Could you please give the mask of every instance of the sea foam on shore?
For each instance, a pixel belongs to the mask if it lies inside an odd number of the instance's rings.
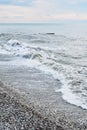
[[[7,85],[2,86],[1,89],[6,91],[6,93],[12,97],[12,100],[15,96],[18,101],[19,98],[19,101],[23,104],[27,105],[29,108],[33,108],[36,112],[42,115],[42,117],[48,118],[51,121],[56,123],[56,125],[61,126],[66,130],[77,130],[81,129],[82,130],[86,130],[87,126],[87,111],[82,109],[79,107],[74,106],[64,101],[61,96],[61,93],[55,93],[54,88],[55,87],[61,86],[60,82],[56,80],[53,79],[50,75],[44,74],[40,71],[30,68],[18,67],[12,66],[9,70],[9,67],[5,66],[4,65],[0,72],[0,76],[2,80],[3,81],[8,84],[9,82],[10,86],[6,87]],[[4,112],[6,109],[6,112],[9,111],[8,113],[12,112],[11,111],[8,107],[8,111],[5,107]],[[2,119],[4,116],[5,115],[2,115]],[[1,105],[1,109],[2,111],[2,107]],[[14,109],[13,107],[12,111]],[[18,85],[17,83],[18,81]],[[51,129],[53,130],[53,128]]]

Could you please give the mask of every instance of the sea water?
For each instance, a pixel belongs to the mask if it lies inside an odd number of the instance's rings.
[[[36,68],[40,70],[44,73],[46,73],[52,75],[55,79],[60,80],[60,81],[62,85],[60,89],[56,87],[55,91],[56,93],[61,92],[62,94],[62,98],[67,101],[67,102],[81,107],[87,109],[87,23],[58,23],[60,24],[54,23],[56,24],[48,23],[42,24],[38,23],[36,23],[31,24],[0,24],[0,64],[13,65],[19,66],[23,65],[33,67],[31,68]]]

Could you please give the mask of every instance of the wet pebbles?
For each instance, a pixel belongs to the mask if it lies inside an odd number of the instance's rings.
[[[21,103],[20,102],[17,98],[18,97],[15,97],[11,95],[10,96],[8,92],[3,90],[3,85],[4,84],[0,83],[0,130],[63,130],[63,129],[61,126],[57,126],[56,123],[51,121],[47,118],[45,118],[43,117],[32,109]]]

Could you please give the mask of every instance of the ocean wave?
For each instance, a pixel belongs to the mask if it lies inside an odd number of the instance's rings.
[[[13,59],[18,61],[18,58],[20,59],[28,65],[34,67],[43,71],[46,73],[48,73],[52,74],[54,78],[58,79],[61,81],[62,85],[61,89],[57,89],[57,87],[55,91],[57,92],[61,92],[63,94],[63,98],[68,101],[68,102],[84,108],[87,109],[87,80],[86,82],[87,76],[87,71],[86,62],[84,58],[84,57],[86,54],[87,53],[85,48],[86,44],[85,43],[82,47],[81,44],[83,43],[79,43],[78,40],[74,41],[72,45],[72,39],[70,44],[70,38],[65,37],[67,36],[59,35],[53,35],[52,37],[47,35],[40,34],[34,35],[36,36],[31,35],[31,36],[26,35],[22,36],[16,35],[16,36],[8,34],[0,34],[0,54],[5,55],[3,54],[8,54],[8,56],[10,55],[12,59],[12,55],[13,57]],[[10,59],[8,62],[11,61]],[[18,62],[14,62],[17,63],[18,65]],[[26,39],[27,37],[27,40],[24,40]],[[12,61],[14,64],[13,60]],[[21,41],[20,39],[21,37]],[[72,52],[71,50],[72,48]],[[83,48],[83,52],[82,50]]]

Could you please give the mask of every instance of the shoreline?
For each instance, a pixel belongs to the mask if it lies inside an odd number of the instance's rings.
[[[39,114],[43,119],[47,118],[47,119],[60,127],[65,130],[86,130],[87,128],[87,110],[85,110],[81,108],[74,105],[68,103],[64,100],[62,98],[61,93],[57,93],[54,91],[54,87],[60,87],[60,85],[59,81],[54,80],[51,76],[44,74],[41,72],[35,69],[18,67],[19,68],[11,67],[11,68],[3,66],[3,67],[0,72],[0,76],[2,87],[0,87],[1,91],[7,93],[7,95],[12,97],[14,100],[14,98],[29,109],[34,110],[34,112]],[[23,83],[18,86],[15,84],[15,87],[14,85],[15,81],[16,82],[22,81],[23,79]],[[9,85],[4,83],[8,83],[11,81],[12,84]],[[56,130],[53,128],[49,129],[46,130]],[[11,103],[9,107],[12,108],[12,107]],[[27,79],[28,81],[28,86],[26,86],[27,84]],[[4,111],[9,112],[7,111],[3,108]],[[10,114],[10,109],[8,109],[9,111]],[[29,129],[25,129],[23,130],[27,130]],[[3,81],[4,85],[2,83]],[[17,120],[14,121],[17,122]],[[19,110],[20,106],[18,109]],[[17,117],[17,112],[16,115]],[[18,128],[17,130],[19,130]],[[30,128],[29,130],[31,130]],[[38,130],[37,128],[36,130]],[[39,130],[41,130],[40,128]],[[43,128],[42,130],[44,130]],[[58,130],[60,130],[59,128]],[[8,100],[7,101],[8,103]]]
[[[5,87],[1,81],[0,83],[0,129],[3,130],[1,129],[8,130],[6,129],[11,130],[9,129],[16,130],[32,130],[30,129],[37,130],[65,130],[60,126],[59,126],[54,122],[53,122],[46,117],[43,117],[41,114],[34,110],[33,106],[28,106],[20,102],[20,98],[19,100],[18,97],[17,92],[16,94],[11,90],[6,87],[6,85]]]

